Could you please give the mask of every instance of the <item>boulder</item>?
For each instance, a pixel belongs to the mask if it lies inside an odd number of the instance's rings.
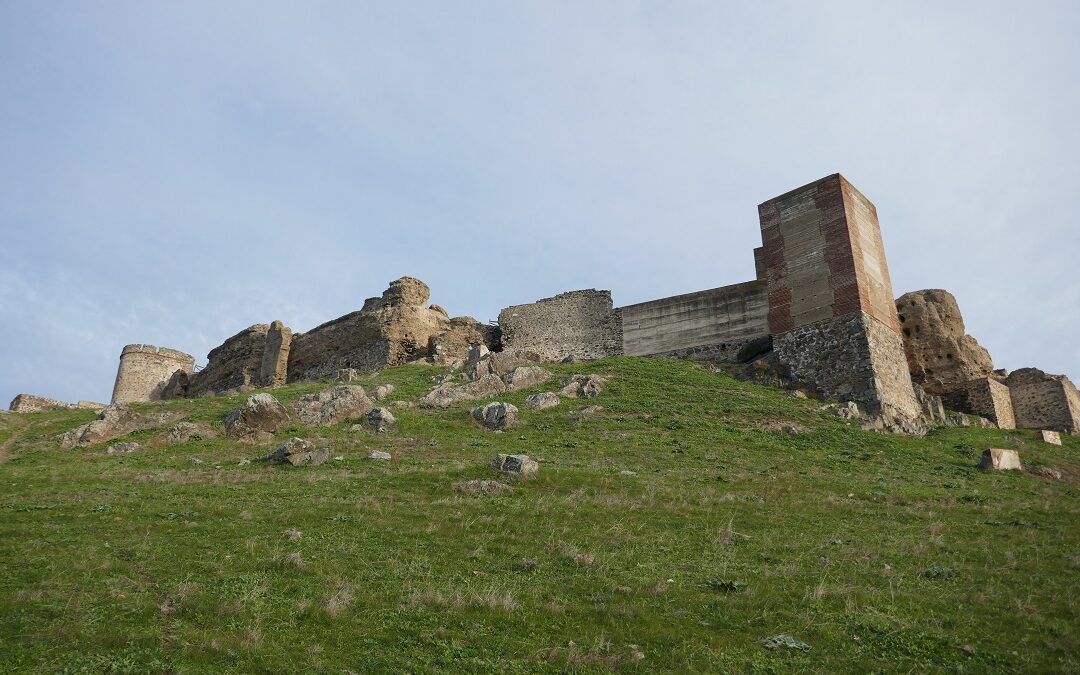
[[[558,406],[560,402],[559,396],[552,392],[543,392],[530,395],[526,397],[525,402],[528,407],[534,410],[542,410]]]
[[[1043,442],[1060,446],[1062,443],[1059,432],[1044,430],[1040,430],[1040,437]]]
[[[988,448],[982,454],[979,464],[979,468],[985,470],[1021,470],[1021,465],[1019,456],[1016,450],[1008,449]]]
[[[129,433],[136,428],[138,417],[127,404],[115,404],[103,408],[98,414],[95,420],[58,436],[62,448],[69,449],[100,443]]]
[[[464,374],[467,380],[476,380],[486,375],[495,375],[502,376],[510,373],[516,368],[523,366],[536,365],[539,359],[534,354],[516,351],[490,352],[485,352],[481,350],[476,353],[482,354],[478,358],[467,361],[464,368]]]
[[[492,468],[501,473],[518,477],[530,477],[534,475],[538,472],[539,467],[538,463],[527,455],[517,455],[499,454],[492,462]]]
[[[391,454],[387,452],[383,451],[376,450],[372,450],[369,454],[369,459],[382,460],[382,461],[391,460],[392,458]]]
[[[955,297],[947,291],[939,289],[928,289],[905,294],[895,301],[904,338],[905,352],[913,382],[922,386],[927,393],[935,395],[949,394],[969,381],[990,375],[994,368],[990,355],[973,337],[965,334],[965,325]]]
[[[165,443],[173,445],[178,444],[183,444],[196,439],[213,437],[215,434],[208,426],[187,422],[181,422],[172,427],[162,436]]]
[[[107,448],[106,453],[109,454],[129,454],[138,451],[140,447],[139,443],[129,442],[118,443]]]
[[[387,408],[377,407],[370,410],[367,415],[367,424],[378,432],[383,432],[388,431],[391,426],[395,424],[396,420],[392,413]]]
[[[229,415],[224,422],[225,433],[229,438],[252,443],[268,439],[291,421],[286,409],[275,397],[268,393],[259,393],[248,398],[244,405]]]
[[[371,396],[375,401],[382,401],[388,398],[395,390],[394,384],[381,384],[376,386],[372,389]]]
[[[594,374],[592,375],[574,375],[569,378],[564,387],[559,391],[563,395],[572,398],[594,398],[600,394],[606,384],[606,378]]]
[[[488,398],[507,391],[507,386],[499,376],[492,374],[487,374],[474,381],[459,385],[448,382],[441,384],[422,398],[421,403],[438,407],[444,407],[464,401]]]
[[[519,366],[509,373],[503,376],[503,380],[511,391],[521,390],[535,387],[545,383],[553,377],[551,373],[544,369],[538,366]]]
[[[289,439],[274,449],[274,450],[263,459],[271,464],[288,464],[294,466],[312,466],[321,464],[329,459],[329,450],[325,448],[316,448],[307,440],[293,437]]]
[[[473,409],[471,413],[473,418],[487,429],[499,431],[507,429],[517,421],[518,408],[509,403],[493,402]]]
[[[343,423],[348,419],[362,417],[375,405],[360,385],[343,385],[333,387],[318,393],[303,396],[293,404],[293,408],[300,420],[306,424],[317,426],[332,426]]]

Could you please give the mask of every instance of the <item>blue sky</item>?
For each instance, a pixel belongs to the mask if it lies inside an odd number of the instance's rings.
[[[1036,366],[1080,378],[1080,226],[1073,203],[1080,185],[1080,4],[1073,2],[535,2],[0,2],[0,402],[25,391],[67,400],[109,400],[121,346],[138,341],[182,349],[198,358],[247,325],[279,319],[300,331],[355,309],[402,274],[423,278],[449,313],[493,320],[501,307],[580,288],[609,288],[620,305],[752,279],[752,248],[760,244],[756,204],[830,173],[843,172],[878,208],[896,293],[940,286],[957,295],[970,332],[989,349],[998,367]]]

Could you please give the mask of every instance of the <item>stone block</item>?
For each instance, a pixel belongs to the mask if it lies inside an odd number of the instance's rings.
[[[1060,446],[1062,443],[1059,433],[1054,431],[1040,430],[1040,436],[1041,440],[1046,443]]]
[[[1016,450],[1008,449],[988,448],[984,451],[980,459],[979,467],[984,470],[1018,470],[1022,469],[1019,456]]]

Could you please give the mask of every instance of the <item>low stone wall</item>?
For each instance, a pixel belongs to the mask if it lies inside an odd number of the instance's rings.
[[[951,410],[985,417],[993,421],[1000,429],[1015,429],[1016,425],[1010,389],[1004,384],[991,377],[982,377],[970,381],[961,386],[955,386],[951,392],[943,397],[944,404]]]
[[[630,356],[648,355],[669,357],[735,361],[740,350],[748,341],[768,336],[768,308],[766,282],[752,281],[740,284],[641,303],[620,308],[623,334],[623,353]]]
[[[614,310],[610,292],[591,289],[565,293],[533,303],[508,307],[499,313],[502,349],[535,354],[540,360],[552,362],[568,359],[590,360],[623,353],[622,327],[619,312]]]
[[[1070,380],[1062,375],[1051,375],[1035,368],[1025,368],[1012,372],[1005,381],[1010,391],[1017,428],[1063,431],[1076,434],[1080,432],[1080,394]]]
[[[26,393],[18,394],[10,403],[9,410],[13,412],[21,412],[25,413],[34,412],[43,412],[76,408],[77,406],[67,403]]]

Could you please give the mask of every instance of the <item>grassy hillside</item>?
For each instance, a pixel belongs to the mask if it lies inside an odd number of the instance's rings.
[[[1066,437],[1064,448],[1041,444],[1032,432],[948,428],[917,439],[861,431],[805,401],[684,362],[620,358],[551,369],[562,377],[581,371],[611,376],[601,397],[534,413],[522,404],[527,391],[501,397],[521,407],[521,425],[501,434],[472,425],[465,405],[445,410],[396,410],[398,427],[388,434],[295,426],[278,437],[330,438],[337,461],[301,469],[237,463],[268,451],[214,438],[167,446],[155,430],[131,435],[144,447],[131,455],[108,455],[104,445],[65,452],[50,438],[94,417],[84,410],[0,417],[0,583],[0,672],[550,672],[569,671],[766,672],[1076,672],[1079,668],[1080,438]],[[498,452],[524,452],[541,461],[540,475],[499,496],[459,494],[453,484],[475,478],[496,478],[486,465]],[[1059,482],[1020,472],[988,474],[976,469],[979,452],[990,446],[1018,448],[1025,464],[1052,466],[1066,474]],[[399,389],[391,398],[412,400],[429,389],[436,369],[408,365],[371,376],[364,384],[391,382]],[[246,397],[148,404],[216,425]],[[307,383],[274,391],[284,402],[328,385]],[[809,647],[768,649],[760,640],[779,634]],[[389,450],[393,461],[369,460],[371,449]],[[802,434],[783,433],[784,424],[806,429]]]

